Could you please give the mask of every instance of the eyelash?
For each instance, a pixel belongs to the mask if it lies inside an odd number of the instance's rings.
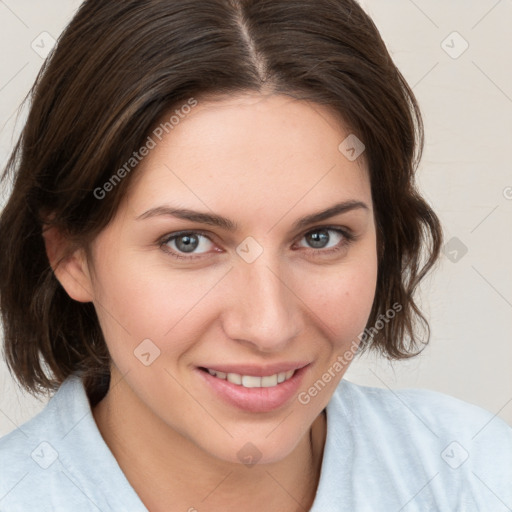
[[[321,226],[310,230],[301,235],[300,240],[309,234],[321,231],[333,231],[343,236],[343,239],[335,247],[328,249],[316,249],[312,248],[306,249],[308,252],[312,253],[313,257],[323,257],[332,255],[351,245],[358,237],[351,231],[346,228],[342,229],[338,227],[326,226]],[[193,256],[183,256],[179,253],[166,247],[166,245],[173,240],[185,235],[200,235],[206,238],[213,243],[213,242],[206,232],[198,231],[183,231],[175,233],[169,234],[158,241],[158,245],[164,252],[177,259],[182,260],[194,260],[205,257],[208,253],[204,253]]]

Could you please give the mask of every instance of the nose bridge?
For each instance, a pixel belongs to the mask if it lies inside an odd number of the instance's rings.
[[[233,274],[235,292],[227,317],[225,328],[228,335],[233,339],[243,340],[256,346],[261,350],[269,351],[282,350],[287,343],[296,336],[300,329],[300,317],[297,307],[297,302],[294,297],[286,282],[286,278],[280,270],[281,266],[275,264],[271,268],[269,259],[262,256],[251,264],[241,261]]]

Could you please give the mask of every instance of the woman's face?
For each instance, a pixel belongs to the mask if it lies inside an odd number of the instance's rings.
[[[133,407],[162,426],[177,432],[205,452],[226,461],[239,462],[248,455],[269,463],[288,456],[326,405],[352,358],[343,355],[353,350],[369,316],[375,292],[377,270],[376,237],[369,176],[362,156],[352,161],[338,148],[348,135],[327,108],[286,97],[249,94],[215,102],[201,102],[166,134],[140,165],[131,189],[113,220],[93,242],[88,285],[116,370],[125,376],[121,387],[131,394]],[[345,206],[315,219],[315,215],[341,204]],[[216,370],[220,374],[212,375],[205,369]]]

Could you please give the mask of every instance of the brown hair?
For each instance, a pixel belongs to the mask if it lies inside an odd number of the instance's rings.
[[[113,217],[136,170],[125,177],[100,201],[94,194],[143,144],[158,120],[172,108],[186,103],[189,99],[251,91],[279,93],[329,106],[366,146],[365,158],[369,168],[376,220],[379,260],[376,296],[367,326],[371,326],[397,303],[403,308],[364,344],[394,359],[414,356],[429,339],[428,323],[413,299],[413,291],[438,257],[442,236],[437,217],[415,188],[414,175],[423,145],[422,120],[414,95],[391,59],[375,25],[354,0],[93,0],[86,0],[62,35],[32,87],[29,117],[1,180],[13,176],[13,189],[0,219],[0,305],[3,322],[5,359],[11,372],[24,388],[33,393],[55,390],[71,373],[82,372],[91,401],[98,402],[108,387],[110,358],[93,304],[74,301],[66,294],[50,267],[42,235],[45,220],[59,229],[77,247],[86,247]],[[427,338],[421,339],[417,332],[422,326]]]

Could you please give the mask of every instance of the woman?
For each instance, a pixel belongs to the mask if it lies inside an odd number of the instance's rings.
[[[4,176],[15,175],[14,187],[1,218],[0,292],[7,365],[27,391],[57,391],[42,413],[1,440],[0,510],[145,510],[222,511],[505,510],[512,505],[512,435],[505,423],[483,410],[439,394],[420,390],[394,392],[355,385],[342,379],[355,354],[370,348],[396,360],[414,356],[428,340],[428,324],[414,301],[413,291],[438,258],[442,237],[438,219],[413,185],[423,140],[421,118],[414,96],[392,61],[372,21],[353,0],[239,0],[111,1],[87,0],[69,25],[33,88],[30,116]]]

